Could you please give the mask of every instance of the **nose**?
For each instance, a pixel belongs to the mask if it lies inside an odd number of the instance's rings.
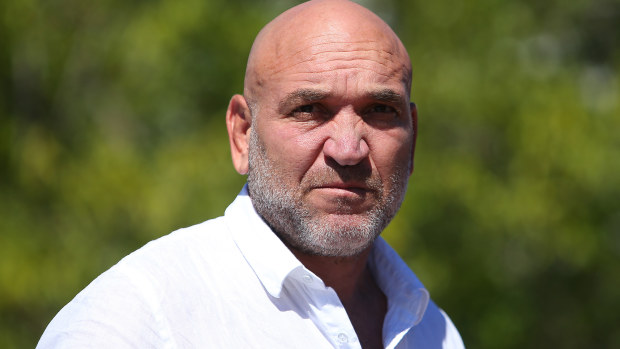
[[[332,159],[342,166],[349,166],[356,165],[369,156],[369,147],[363,136],[363,126],[357,122],[356,117],[348,116],[343,116],[339,121],[337,115],[332,121],[336,123],[333,128],[329,137],[324,143],[323,150],[325,156]]]

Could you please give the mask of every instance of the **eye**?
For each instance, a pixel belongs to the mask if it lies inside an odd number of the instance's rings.
[[[292,110],[292,111],[289,115],[294,119],[300,121],[318,121],[323,120],[329,118],[328,114],[324,108],[317,104],[306,104],[308,105],[303,105],[296,108]]]
[[[396,114],[397,112],[394,108],[387,105],[379,104],[380,105],[375,105],[370,108],[369,112],[372,113],[383,113],[383,114],[387,113],[392,114]]]
[[[313,105],[304,105],[297,108],[292,112],[295,113],[311,113],[315,110],[315,106]]]
[[[384,123],[389,122],[393,122],[399,120],[399,115],[400,115],[399,111],[395,108],[391,106],[384,104],[377,104],[372,106],[365,112],[365,118],[370,122],[380,122]]]

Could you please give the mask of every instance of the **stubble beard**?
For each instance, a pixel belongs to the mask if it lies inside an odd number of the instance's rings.
[[[369,211],[349,215],[350,208],[345,201],[340,202],[339,212],[344,213],[333,216],[322,214],[307,205],[303,199],[304,187],[326,181],[327,177],[340,176],[334,169],[327,167],[319,173],[307,173],[301,185],[293,187],[287,186],[288,181],[285,174],[278,170],[266,153],[266,149],[253,128],[250,131],[248,184],[251,200],[257,212],[287,246],[307,255],[335,257],[350,257],[360,254],[370,246],[392,219],[400,207],[406,190],[408,177],[407,166],[400,166],[389,179],[390,183],[383,183],[381,179],[371,176],[365,180],[366,185],[370,188],[377,202]],[[385,184],[390,188],[386,193]]]

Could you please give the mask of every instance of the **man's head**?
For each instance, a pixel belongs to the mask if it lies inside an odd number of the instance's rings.
[[[290,9],[268,24],[258,35],[251,50],[245,78],[244,96],[237,95],[232,98],[227,113],[227,123],[234,166],[239,173],[247,174],[250,196],[257,211],[289,247],[306,254],[328,256],[349,256],[358,254],[368,248],[396,213],[405,194],[408,178],[412,171],[416,130],[416,110],[409,101],[411,74],[409,58],[401,42],[388,26],[370,11],[352,2],[339,0],[309,1]]]

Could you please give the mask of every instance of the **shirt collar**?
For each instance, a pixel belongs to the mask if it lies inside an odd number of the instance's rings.
[[[273,297],[280,298],[284,282],[289,276],[296,278],[302,274],[311,274],[280,240],[258,214],[255,210],[248,193],[246,184],[232,204],[225,210],[225,218],[230,229],[233,239],[266,290]],[[410,269],[398,255],[380,236],[374,243],[369,263],[372,271],[380,287],[388,299],[388,313],[393,313],[386,318],[408,319],[405,323],[415,326],[421,321],[428,305],[430,297],[428,292]]]
[[[246,184],[233,202],[225,211],[225,219],[229,227],[234,241],[268,293],[273,297],[280,298],[284,282],[288,276],[298,269],[305,269],[301,263],[280,240],[258,214],[255,210],[248,193]]]
[[[370,258],[369,265],[378,284],[388,299],[388,312],[384,321],[384,337],[389,339],[389,343],[398,343],[411,327],[415,326],[421,322],[428,306],[430,299],[429,293],[413,272],[383,238],[379,237],[374,243]]]

